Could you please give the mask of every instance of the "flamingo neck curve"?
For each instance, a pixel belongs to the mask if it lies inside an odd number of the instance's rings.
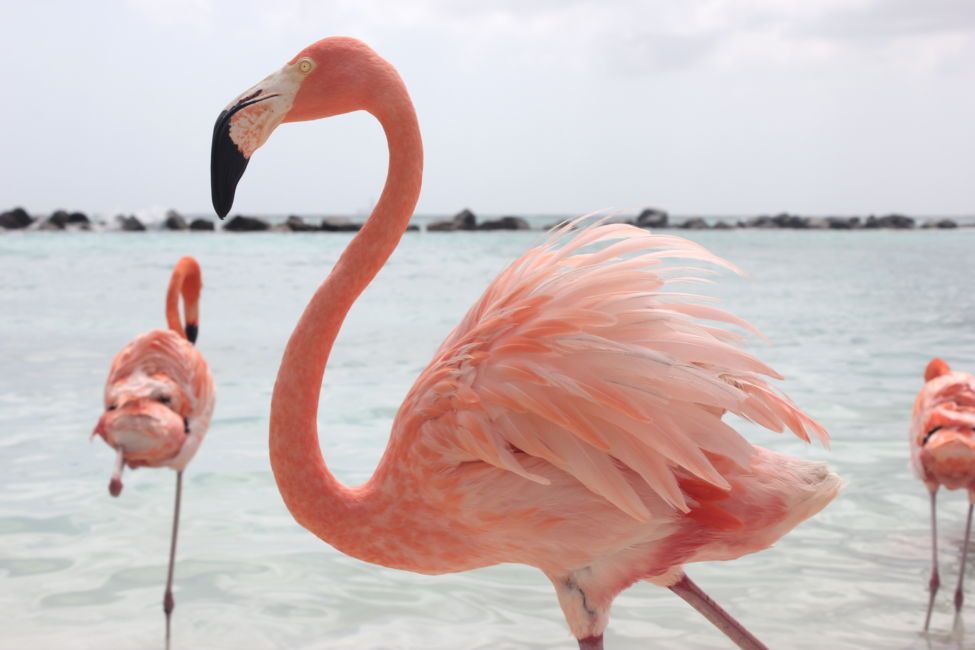
[[[422,173],[422,144],[415,111],[404,84],[394,69],[390,66],[376,81],[375,101],[365,109],[376,117],[384,129],[389,149],[387,178],[380,198],[369,218],[344,251],[330,273],[311,298],[287,344],[275,383],[271,404],[269,444],[271,465],[278,488],[287,507],[297,522],[333,546],[354,555],[363,533],[360,522],[369,517],[368,507],[374,496],[370,483],[357,487],[344,486],[330,471],[320,450],[317,423],[318,407],[325,369],[331,349],[349,309],[391,255],[405,230],[419,197]]]
[[[199,299],[202,287],[201,269],[194,257],[186,256],[178,261],[171,276],[166,299],[166,316],[168,327],[194,344],[198,332],[199,318]],[[185,321],[185,326],[181,323],[178,303],[182,296]]]

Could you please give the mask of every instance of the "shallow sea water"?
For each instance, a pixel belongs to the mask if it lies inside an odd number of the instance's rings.
[[[427,577],[379,568],[343,556],[296,525],[281,503],[269,469],[266,439],[271,388],[285,342],[304,305],[350,237],[340,234],[218,234],[32,233],[0,235],[0,632],[0,648],[162,648],[162,597],[175,475],[166,469],[128,472],[122,498],[110,499],[106,488],[113,458],[108,446],[87,440],[99,412],[109,360],[136,333],[164,325],[163,298],[170,269],[179,256],[193,253],[203,265],[205,283],[199,344],[210,363],[218,385],[217,407],[209,434],[186,475],[176,581],[173,648],[392,648],[455,649],[574,648],[550,585],[540,573],[521,566],[503,566],[457,575]],[[725,276],[709,292],[764,331],[770,342],[752,341],[751,348],[787,377],[783,389],[832,432],[831,451],[742,425],[750,440],[781,451],[828,461],[849,485],[833,504],[768,550],[733,562],[690,565],[687,573],[772,648],[974,648],[975,626],[975,563],[969,565],[970,595],[961,628],[952,630],[952,604],[966,507],[963,493],[941,494],[942,588],[929,637],[920,636],[930,558],[927,494],[909,472],[905,429],[924,366],[936,354],[961,368],[975,369],[975,293],[971,290],[975,228],[948,232],[709,232],[690,235],[746,270],[748,278]],[[333,470],[349,484],[366,480],[381,455],[396,407],[443,338],[498,270],[543,236],[537,233],[408,233],[391,261],[352,310],[331,357],[319,418],[323,448]],[[639,584],[617,599],[606,638],[606,649],[727,648],[731,645],[694,611],[666,590]]]

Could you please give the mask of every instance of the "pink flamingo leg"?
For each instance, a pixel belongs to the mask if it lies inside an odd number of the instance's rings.
[[[177,473],[175,500],[173,523],[167,581],[163,604],[166,618],[166,647],[169,648],[171,615],[175,605],[172,593],[172,586],[174,574],[174,568],[179,519],[182,484],[182,470]]]
[[[584,638],[578,640],[579,650],[603,650],[603,635],[598,635]]]
[[[937,537],[936,514],[936,498],[937,490],[930,491],[931,513],[932,545],[932,570],[929,585],[929,600],[924,627],[924,631],[928,630],[932,615],[935,598],[940,585],[938,566]]]
[[[682,577],[669,588],[694,608],[726,635],[742,650],[768,650],[767,646],[760,641],[697,586],[687,575],[683,573]]]
[[[956,612],[956,619],[960,613],[964,599],[963,586],[968,549],[972,523],[973,505],[970,503],[967,516],[966,530],[964,539],[958,583],[954,597],[954,601]]]
[[[109,491],[111,496],[115,497],[119,496],[122,490],[123,486],[121,478],[124,467],[124,451],[120,444],[117,448],[117,456],[112,476],[109,485]]]

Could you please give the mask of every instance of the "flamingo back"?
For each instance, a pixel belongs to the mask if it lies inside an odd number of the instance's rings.
[[[748,468],[756,449],[721,418],[728,411],[776,432],[788,428],[806,442],[814,435],[826,444],[828,433],[765,380],[778,374],[740,346],[742,336],[727,325],[754,331],[746,322],[710,304],[707,298],[672,290],[679,285],[707,281],[713,266],[736,269],[699,245],[680,237],[654,234],[626,224],[598,224],[580,228],[575,221],[556,230],[545,243],[528,251],[498,276],[447,339],[412,388],[394,424],[393,445],[409,441],[417,456],[445,467],[479,461],[539,484],[550,480],[533,469],[539,459],[564,472],[632,518],[645,522],[653,515],[627,476],[633,471],[674,511],[689,513],[689,484],[700,494],[709,490],[728,492],[727,467]]]
[[[132,466],[167,466],[181,471],[192,457],[206,432],[213,412],[215,391],[212,376],[202,354],[181,335],[169,330],[152,330],[136,338],[118,353],[113,361],[104,391],[105,412],[94,431],[114,447],[121,444],[125,451],[126,463]]]
[[[975,376],[967,372],[953,371],[942,359],[933,359],[925,371],[925,383],[916,398],[910,432],[910,441],[912,465],[916,474],[933,488],[939,485],[952,489],[967,487],[971,490],[975,485]]]

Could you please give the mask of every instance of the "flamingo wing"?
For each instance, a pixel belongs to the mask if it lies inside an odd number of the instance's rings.
[[[687,473],[724,491],[731,486],[711,461],[718,455],[746,468],[754,448],[721,418],[726,410],[778,432],[787,427],[808,443],[811,433],[828,442],[827,432],[763,379],[779,375],[738,346],[741,335],[721,325],[752,329],[747,323],[713,306],[705,298],[672,291],[674,284],[701,281],[714,271],[701,263],[735,269],[697,244],[676,236],[654,234],[626,224],[599,224],[576,230],[574,222],[559,229],[543,244],[532,249],[501,273],[450,335],[412,389],[400,414],[409,419],[422,455],[447,465],[481,461],[535,482],[546,483],[547,479],[531,471],[526,456],[544,459],[639,521],[651,517],[626,474],[634,472],[674,509],[689,511],[679,478]]]

